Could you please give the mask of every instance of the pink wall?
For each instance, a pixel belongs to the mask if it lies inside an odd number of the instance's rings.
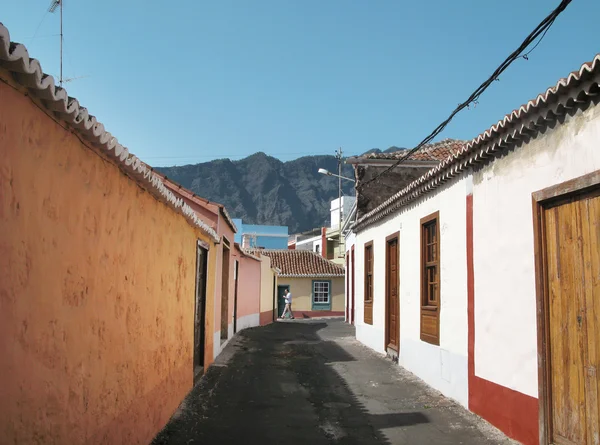
[[[236,245],[235,254],[235,260],[239,261],[238,297],[237,316],[238,319],[248,315],[258,315],[260,311],[260,297],[261,275],[261,262],[240,252]]]

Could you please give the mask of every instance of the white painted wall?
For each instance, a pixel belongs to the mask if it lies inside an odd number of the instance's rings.
[[[260,316],[257,312],[256,314],[252,314],[240,317],[237,320],[236,329],[237,327],[237,333],[244,329],[252,327],[259,326],[260,322]]]
[[[473,175],[474,231],[475,321],[475,374],[482,378],[537,398],[537,341],[532,209],[531,193],[600,169],[600,105],[578,113],[563,124],[490,164]]]
[[[330,223],[330,228],[334,229],[338,228],[339,224],[339,211],[340,207],[338,198],[335,199],[330,202],[330,214],[331,218]],[[342,220],[343,223],[345,217],[349,214],[356,199],[356,197],[352,196],[342,196],[341,198]]]
[[[355,251],[356,263],[356,331],[357,339],[377,351],[384,353],[385,309],[385,238],[400,230],[400,352],[399,363],[433,387],[464,405],[468,406],[468,378],[466,240],[466,199],[468,182],[465,177],[451,182],[383,221],[357,234]],[[440,346],[435,346],[420,340],[420,219],[439,210],[440,223],[441,279]],[[374,242],[374,291],[373,326],[364,324],[364,283],[362,278],[364,274],[364,244],[370,241]]]
[[[321,235],[319,235],[314,237],[305,239],[306,240],[298,241],[296,244],[296,250],[305,250],[316,251],[316,246],[319,245],[320,247],[322,238]]]

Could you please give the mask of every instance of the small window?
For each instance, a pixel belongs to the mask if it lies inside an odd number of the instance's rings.
[[[320,254],[320,247],[321,247],[318,243],[315,247],[315,252],[318,254]]]
[[[439,345],[440,306],[440,244],[439,221],[439,211],[426,217],[421,220],[421,340],[434,344]]]
[[[364,256],[364,269],[365,273],[364,284],[364,324],[373,324],[373,248],[373,242],[365,243]]]
[[[327,281],[315,281],[313,284],[313,302],[316,304],[328,304],[330,300],[330,283]]]

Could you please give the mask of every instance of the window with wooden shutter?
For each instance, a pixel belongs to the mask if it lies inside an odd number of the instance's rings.
[[[440,245],[439,222],[439,211],[421,219],[421,307],[420,334],[421,340],[439,346],[440,342],[439,330],[440,324],[440,311],[441,307],[440,296]]]
[[[373,325],[373,252],[373,241],[365,244],[364,253],[364,269],[365,273],[364,286],[364,323]]]

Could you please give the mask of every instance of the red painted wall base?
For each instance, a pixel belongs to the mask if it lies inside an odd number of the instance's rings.
[[[261,311],[259,320],[260,326],[261,326],[269,324],[273,322],[273,311],[264,311],[266,312],[262,312]]]
[[[475,376],[469,376],[469,409],[486,420],[509,436],[525,445],[539,445],[538,416],[538,399],[518,392]]]
[[[325,317],[344,316],[344,311],[298,311],[294,310],[294,315],[296,319],[307,318]]]
[[[468,309],[468,365],[469,387],[469,409],[489,422],[510,437],[526,445],[539,445],[538,399],[526,395],[475,376],[475,320],[474,309],[475,305],[474,284],[473,231],[473,196],[469,194],[466,198],[466,234]]]

